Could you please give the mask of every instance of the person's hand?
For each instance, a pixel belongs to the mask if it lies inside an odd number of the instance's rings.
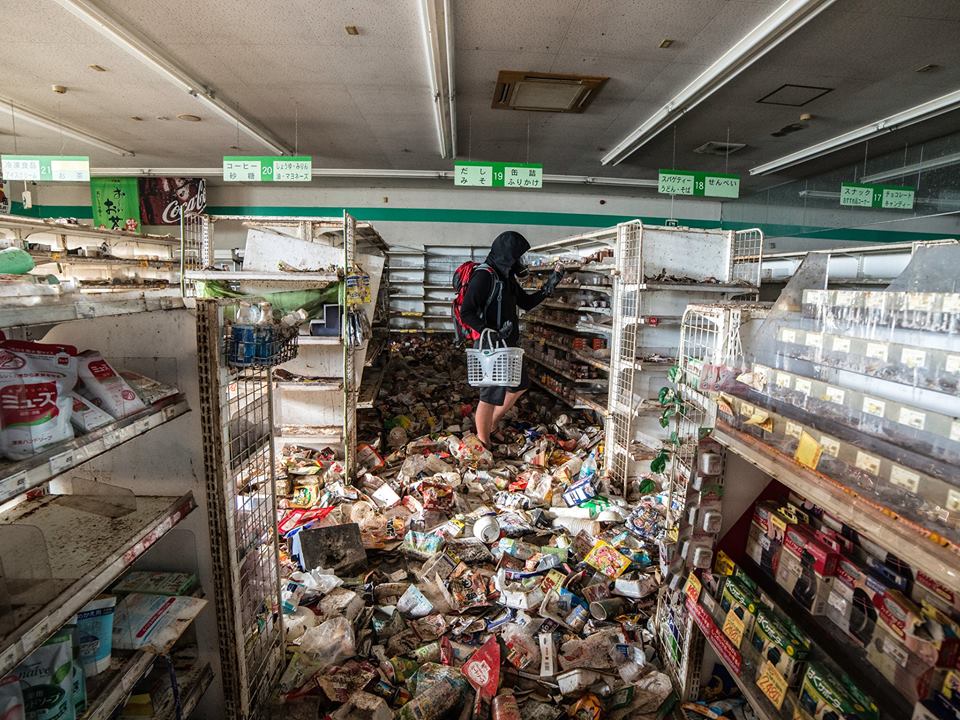
[[[500,328],[497,332],[498,340],[506,342],[512,332],[513,328],[513,321],[507,321],[502,324]]]
[[[551,296],[554,292],[562,280],[564,275],[563,270],[558,268],[555,268],[548,278],[543,288],[546,295]]]

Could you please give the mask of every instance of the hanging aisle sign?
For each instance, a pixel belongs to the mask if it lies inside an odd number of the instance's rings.
[[[740,179],[738,175],[660,169],[658,180],[658,192],[662,194],[671,194],[726,198],[739,198]]]
[[[457,161],[454,167],[454,185],[460,187],[496,187],[538,189],[542,188],[542,164],[536,163],[496,162],[482,162]]]
[[[312,178],[312,156],[223,156],[223,180],[229,182],[310,182]]]
[[[7,180],[42,181],[63,181],[67,182],[90,181],[89,157],[85,156],[5,155],[0,157],[1,174]]]
[[[841,206],[874,208],[883,209],[910,209],[914,208],[915,187],[850,183],[841,183],[840,202]]]

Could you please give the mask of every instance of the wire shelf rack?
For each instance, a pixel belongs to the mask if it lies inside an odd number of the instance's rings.
[[[270,696],[284,664],[283,621],[279,612],[280,596],[279,552],[276,530],[276,502],[274,482],[274,455],[271,430],[273,424],[271,371],[265,367],[229,367],[222,342],[226,327],[240,305],[237,300],[197,300],[198,332],[198,372],[201,391],[202,426],[210,533],[218,541],[211,545],[226,717],[256,720],[266,717]]]

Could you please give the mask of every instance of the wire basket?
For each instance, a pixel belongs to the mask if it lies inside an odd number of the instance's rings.
[[[520,384],[522,377],[523,349],[514,347],[507,347],[505,342],[501,341],[498,347],[492,341],[493,331],[486,328],[482,333],[477,348],[466,349],[468,383],[475,387],[513,387]]]
[[[229,367],[271,367],[284,363],[298,356],[298,332],[275,325],[252,325],[227,323],[225,327],[224,344],[224,355]]]

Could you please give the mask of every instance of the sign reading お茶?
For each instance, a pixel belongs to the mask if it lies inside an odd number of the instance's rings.
[[[740,177],[736,175],[676,170],[668,170],[660,169],[658,179],[658,192],[662,194],[671,194],[726,198],[739,198]]]
[[[85,156],[5,155],[0,156],[0,165],[3,177],[7,180],[40,181],[58,181],[71,182],[90,181],[89,157]]]
[[[458,187],[498,187],[536,189],[542,188],[542,164],[536,163],[471,162],[458,160],[455,164],[454,173],[454,184]]]

